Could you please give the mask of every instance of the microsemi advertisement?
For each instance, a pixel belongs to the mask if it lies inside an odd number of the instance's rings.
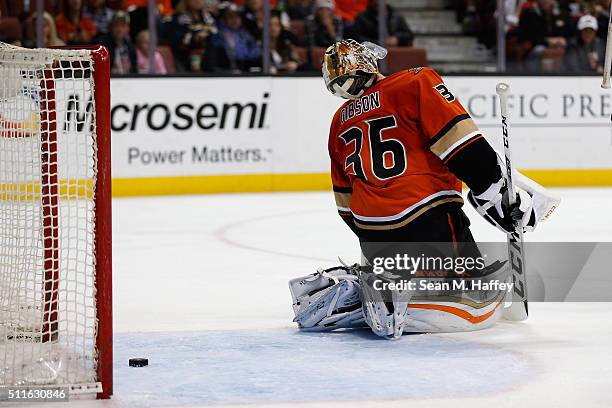
[[[197,78],[113,79],[112,84],[112,113],[113,172],[118,194],[238,191],[319,189],[330,188],[327,173],[329,168],[326,144],[332,114],[342,101],[327,94],[320,78]],[[561,89],[554,78],[515,77],[509,105],[517,166],[545,185],[587,185],[612,183],[612,138],[609,127],[612,104],[609,94],[592,85],[598,79],[586,77],[571,77]],[[491,143],[501,150],[498,104],[494,90],[498,77],[473,77],[451,76],[445,80]]]

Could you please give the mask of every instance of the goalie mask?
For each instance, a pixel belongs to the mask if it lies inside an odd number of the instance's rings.
[[[327,89],[334,95],[347,99],[355,99],[361,96],[369,87],[373,85],[379,72],[377,60],[385,57],[387,53],[386,49],[370,42],[365,42],[361,44],[353,40],[343,40],[327,48],[323,57],[322,70],[323,76]]]

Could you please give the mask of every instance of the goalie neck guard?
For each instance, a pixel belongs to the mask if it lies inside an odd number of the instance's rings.
[[[377,60],[385,57],[387,53],[386,49],[370,42],[359,43],[353,40],[343,40],[327,48],[323,57],[322,68],[323,77],[327,88],[332,94],[347,99],[354,99],[359,97],[375,82],[379,72]]]

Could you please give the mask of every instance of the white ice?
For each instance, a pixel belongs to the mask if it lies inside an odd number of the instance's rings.
[[[114,246],[115,394],[111,401],[94,403],[98,406],[215,406],[253,402],[248,406],[387,407],[612,407],[612,303],[531,303],[529,320],[523,323],[502,322],[483,332],[405,336],[396,343],[377,339],[366,332],[299,335],[293,323],[287,281],[293,277],[311,273],[316,267],[336,265],[338,255],[348,262],[358,261],[358,242],[337,215],[331,193],[305,193],[249,194],[114,199]],[[612,189],[556,189],[564,200],[556,215],[529,237],[534,241],[612,241]],[[477,241],[502,241],[506,238],[467,207]],[[127,368],[128,357],[148,357],[151,363],[147,368]]]

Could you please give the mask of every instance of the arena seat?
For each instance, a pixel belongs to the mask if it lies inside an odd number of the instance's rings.
[[[387,66],[387,71],[391,73],[410,68],[423,66],[427,65],[427,55],[426,50],[422,48],[406,47],[388,47]]]
[[[27,9],[23,0],[0,0],[0,10],[2,11],[3,15],[7,15],[20,18],[22,21],[36,11],[36,1],[30,1]],[[57,13],[58,2],[53,0],[44,0],[44,7],[45,11],[49,13],[54,17]],[[5,10],[1,6],[4,1],[7,6],[6,14],[4,14]]]
[[[23,36],[22,26],[18,18],[14,17],[4,17],[0,19],[0,36],[7,37],[13,39],[22,40]]]
[[[296,36],[297,45],[302,47],[305,43],[305,24],[303,20],[291,20],[290,27],[291,32]]]
[[[115,10],[120,10],[122,7],[123,0],[107,0],[107,7],[108,7]]]
[[[168,74],[172,74],[176,73],[176,62],[175,62],[172,50],[170,46],[163,45],[157,47],[157,50],[163,58]]]
[[[563,65],[563,63],[565,52],[564,48],[546,48],[540,55],[542,70],[544,72],[560,72]]]
[[[308,53],[306,48],[304,47],[297,46],[296,48],[295,46],[295,50],[298,56],[299,56],[300,62],[302,64],[308,63]]]
[[[316,69],[320,69],[324,53],[325,53],[326,48],[322,47],[313,47],[312,46],[310,56],[311,54],[311,62],[312,66]]]
[[[8,7],[7,0],[0,0],[0,18],[5,17],[9,15],[9,11]]]

